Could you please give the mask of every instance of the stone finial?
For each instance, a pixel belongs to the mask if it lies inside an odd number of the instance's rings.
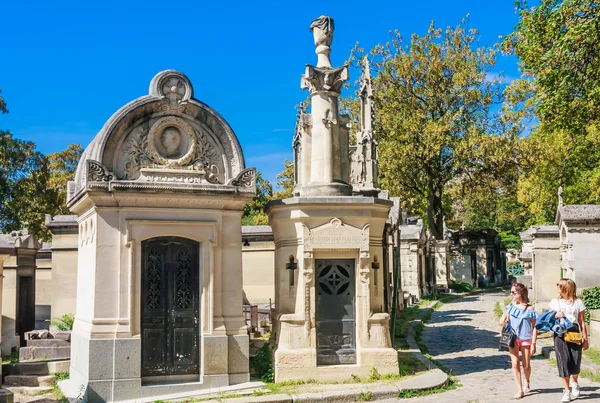
[[[310,30],[313,34],[316,48],[315,52],[318,58],[317,67],[332,67],[329,57],[331,51],[330,47],[333,39],[334,25],[334,19],[328,16],[321,16],[311,22]]]
[[[563,205],[563,190],[562,186],[559,186],[558,191],[558,207],[562,207]]]
[[[358,136],[358,142],[361,143],[365,137],[369,139],[373,138],[375,114],[373,92],[371,83],[370,68],[368,58],[366,55],[363,59],[363,69],[360,81],[361,112],[361,130]]]

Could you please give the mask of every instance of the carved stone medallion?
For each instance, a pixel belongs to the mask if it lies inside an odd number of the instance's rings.
[[[173,116],[169,116],[157,120],[151,128],[148,135],[148,148],[150,156],[161,165],[170,168],[176,168],[183,167],[189,164],[195,155],[197,145],[195,132],[193,128],[182,119]]]

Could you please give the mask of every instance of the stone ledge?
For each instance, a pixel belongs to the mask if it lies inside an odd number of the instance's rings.
[[[290,205],[295,205],[299,204],[303,205],[318,204],[342,204],[365,205],[374,204],[389,207],[393,206],[393,201],[376,197],[354,196],[315,196],[311,197],[307,196],[308,197],[296,197],[285,199],[272,200],[267,205],[266,210],[274,206]]]

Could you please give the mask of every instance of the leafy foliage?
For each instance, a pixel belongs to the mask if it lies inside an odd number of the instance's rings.
[[[530,137],[520,142],[521,171],[518,186],[518,201],[527,207],[527,212],[531,217],[528,224],[553,222],[557,205],[556,193],[559,186],[563,186],[565,203],[570,204],[600,203],[600,145],[598,141],[600,110],[600,18],[598,2],[591,0],[540,0],[533,8],[525,1],[519,0],[516,7],[521,17],[514,32],[507,37],[502,45],[504,51],[520,58],[520,67],[532,89],[528,105],[536,114],[539,124],[532,132]]]
[[[263,178],[261,173],[257,171],[256,176],[256,195],[251,202],[248,203],[244,208],[244,213],[242,219],[242,225],[268,225],[268,216],[263,212],[266,205],[273,195],[272,186],[269,181]]]
[[[582,299],[587,309],[586,312],[586,323],[590,322],[589,310],[600,309],[600,287],[596,286],[597,287],[591,287],[583,290],[582,295]]]
[[[2,114],[8,113],[8,110],[4,99],[1,95],[0,97],[0,112],[4,113]],[[2,89],[0,87],[0,94],[2,93]]]
[[[478,33],[463,20],[458,26],[441,29],[432,24],[424,36],[412,35],[410,43],[406,43],[398,31],[394,32],[390,41],[371,50],[375,73],[373,79],[375,103],[377,112],[376,130],[379,141],[379,161],[382,186],[393,194],[402,196],[404,209],[425,218],[432,235],[442,238],[445,218],[451,218],[453,209],[460,210],[452,201],[463,199],[468,189],[474,205],[480,197],[506,192],[502,185],[506,178],[516,177],[512,165],[516,158],[515,141],[522,128],[521,122],[526,114],[523,108],[512,109],[519,101],[523,103],[523,87],[511,87],[509,102],[496,113],[492,113],[492,106],[501,104],[504,99],[502,77],[493,78],[488,73],[495,66],[497,49],[477,46],[476,39]],[[355,103],[347,99],[342,106],[358,115]],[[350,61],[355,61],[361,50],[356,47]],[[469,212],[478,210],[468,206]]]
[[[534,79],[536,90],[535,96],[537,113],[545,126],[556,129],[565,129],[569,131],[584,131],[591,122],[597,122],[600,117],[600,48],[600,4],[594,0],[541,0],[536,7],[531,7],[526,0],[518,0],[516,3],[520,18],[514,32],[507,37],[503,44],[504,50],[519,57],[522,71]]]
[[[293,196],[294,186],[294,163],[286,159],[283,164],[284,164],[284,170],[277,175],[277,186],[283,190],[278,191],[273,194],[273,199],[282,199],[289,198]]]
[[[270,383],[274,382],[273,354],[273,350],[271,344],[267,342],[256,352],[255,356],[251,359],[250,364],[254,370],[257,376],[259,376],[263,382]]]
[[[51,325],[52,326],[56,328],[56,330],[63,331],[69,331],[73,329],[74,319],[74,315],[69,313],[68,313],[61,316],[63,317],[57,318],[51,318],[49,321]]]

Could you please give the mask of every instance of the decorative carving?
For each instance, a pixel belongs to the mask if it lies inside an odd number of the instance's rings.
[[[193,95],[193,89],[189,80],[183,73],[173,70],[168,70],[160,73],[154,77],[150,85],[150,94],[156,96],[161,97],[166,99],[168,103],[162,106],[166,109],[176,109],[183,103],[189,100]]]
[[[113,180],[114,176],[103,164],[97,161],[88,160],[87,173],[87,180],[90,182],[108,182]]]
[[[147,268],[147,295],[146,306],[150,309],[158,309],[162,308],[161,289],[161,272],[162,264],[160,250],[157,248],[151,248],[148,253]]]
[[[368,254],[369,246],[369,225],[367,224],[361,229],[345,224],[338,218],[334,218],[328,223],[310,230],[307,226],[303,224],[303,243],[305,252],[311,251],[315,248],[326,249],[335,249],[344,248],[357,249],[364,251]]]
[[[256,172],[254,168],[248,168],[243,170],[231,181],[231,185],[236,186],[242,187],[253,188],[256,186]]]
[[[149,132],[147,142],[149,155],[153,161],[157,161],[159,165],[169,168],[176,168],[183,167],[189,164],[196,155],[197,136],[193,128],[180,118],[172,116],[167,116],[156,121],[152,126]]]
[[[192,256],[188,248],[182,248],[178,250],[176,258],[176,276],[177,280],[176,285],[176,293],[175,300],[177,308],[187,309],[192,308],[192,302],[193,298],[191,285]]]
[[[347,66],[343,66],[336,68],[323,68],[307,65],[305,73],[301,78],[301,88],[304,89],[308,88],[311,94],[320,91],[334,92],[338,94],[340,93],[343,83],[348,80],[349,76]]]
[[[181,118],[168,116],[155,121],[149,131],[145,125],[140,125],[130,137],[126,143],[122,153],[124,161],[124,179],[157,182],[201,183],[206,182],[215,184],[220,182],[221,173],[219,168],[220,154],[215,145],[201,132],[195,130]]]

